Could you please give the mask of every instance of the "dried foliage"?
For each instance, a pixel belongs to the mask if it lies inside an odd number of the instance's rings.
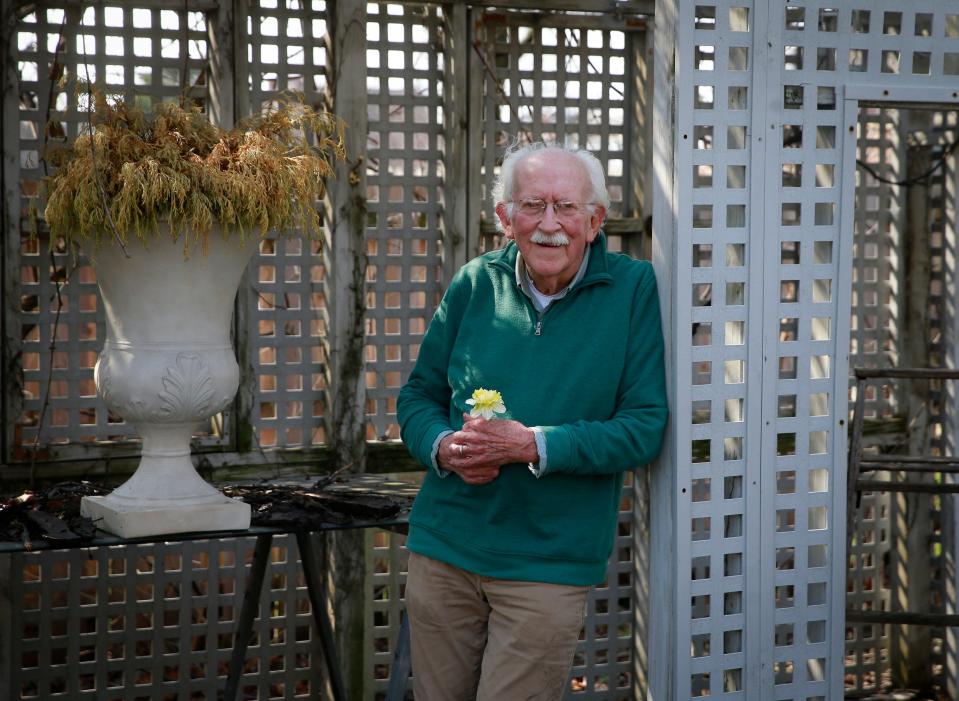
[[[344,125],[328,113],[319,112],[296,100],[285,100],[272,112],[246,121],[229,130],[214,126],[204,114],[169,103],[158,104],[151,115],[124,101],[110,102],[101,94],[96,94],[91,115],[93,134],[78,137],[70,148],[51,153],[50,161],[59,168],[48,184],[49,194],[44,215],[53,236],[94,245],[118,236],[125,246],[132,236],[145,243],[159,235],[158,222],[165,221],[173,237],[182,237],[185,253],[198,244],[204,251],[213,225],[220,225],[223,235],[262,236],[271,230],[281,235],[295,228],[315,236],[321,227],[316,202],[323,195],[325,179],[331,176],[333,159],[344,159]]]
[[[32,550],[39,542],[55,546],[66,546],[88,541],[94,537],[96,528],[92,520],[80,514],[81,497],[106,494],[109,490],[103,486],[85,482],[64,482],[36,492],[30,491],[14,496],[0,496],[0,542],[22,542],[25,550]]]
[[[252,506],[252,525],[299,530],[315,530],[364,521],[385,523],[407,517],[413,498],[387,483],[381,483],[371,487],[368,482],[353,484],[347,481],[331,485],[326,477],[314,484],[263,484],[226,486],[223,491],[228,496],[241,499]],[[110,492],[108,487],[84,481],[57,483],[44,489],[6,496],[0,494],[0,543],[21,542],[26,550],[50,546],[67,546],[88,543],[97,535],[96,526],[91,519],[81,516],[81,499],[92,495],[101,496]]]

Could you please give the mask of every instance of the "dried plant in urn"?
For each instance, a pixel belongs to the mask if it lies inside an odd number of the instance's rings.
[[[84,497],[81,510],[104,530],[126,537],[247,528],[251,510],[245,503],[225,497],[196,473],[190,458],[190,438],[197,425],[228,406],[236,393],[240,373],[228,335],[235,296],[244,268],[262,236],[319,233],[320,221],[316,207],[335,160],[344,158],[344,127],[331,116],[293,100],[283,101],[277,109],[227,130],[211,124],[204,114],[167,103],[157,105],[150,116],[123,101],[112,103],[98,94],[91,114],[92,134],[79,137],[71,148],[50,156],[58,170],[49,182],[45,217],[52,236],[79,243],[93,260],[107,323],[106,340],[94,372],[98,392],[110,409],[135,427],[142,439],[142,457],[134,476],[106,497]]]
[[[186,253],[199,243],[205,251],[215,228],[223,238],[238,237],[241,241],[273,231],[281,233],[299,229],[309,234],[318,233],[320,225],[315,203],[323,194],[326,179],[332,175],[332,161],[344,158],[344,126],[331,115],[289,98],[281,102],[276,110],[247,120],[232,129],[217,128],[201,112],[171,103],[157,103],[151,116],[123,101],[110,102],[102,93],[95,93],[91,121],[94,132],[77,138],[71,148],[53,151],[50,161],[59,168],[48,184],[49,194],[44,216],[52,235],[83,243],[92,253],[104,239],[117,237],[124,246],[134,238],[146,243],[164,233],[181,242]]]

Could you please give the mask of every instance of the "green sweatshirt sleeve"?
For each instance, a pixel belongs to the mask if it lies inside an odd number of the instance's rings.
[[[663,337],[655,276],[651,266],[645,265],[642,277],[637,283],[630,314],[630,336],[627,343],[627,361],[619,384],[615,414],[606,421],[581,421],[560,425],[540,427],[546,440],[548,460],[543,476],[560,473],[586,475],[608,474],[632,469],[650,462],[659,452],[667,416]]]
[[[468,299],[469,285],[461,269],[454,278],[439,305],[423,339],[415,365],[407,382],[399,393],[397,404],[397,417],[400,425],[401,437],[413,456],[426,468],[432,468],[432,449],[436,439],[442,433],[460,428],[450,425],[450,406],[452,394],[447,372],[453,345],[462,315],[463,291]]]

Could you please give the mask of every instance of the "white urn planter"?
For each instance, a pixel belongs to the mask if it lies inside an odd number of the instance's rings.
[[[100,529],[127,538],[186,532],[249,528],[251,511],[249,504],[225,496],[199,476],[190,460],[190,437],[198,424],[229,405],[238,389],[239,370],[230,341],[230,326],[236,292],[243,272],[257,243],[255,237],[242,244],[237,236],[225,241],[216,227],[209,235],[209,249],[205,256],[197,245],[186,260],[182,243],[174,243],[164,229],[146,248],[137,243],[128,246],[129,259],[116,246],[103,244],[93,262],[101,292],[107,324],[105,344],[95,369],[97,391],[111,410],[133,425],[142,439],[142,457],[134,476],[107,496],[83,498],[81,512],[94,520]]]

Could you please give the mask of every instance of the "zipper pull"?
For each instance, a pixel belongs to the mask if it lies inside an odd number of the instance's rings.
[[[542,320],[537,320],[535,328],[535,334],[533,335],[540,336],[541,334]]]

